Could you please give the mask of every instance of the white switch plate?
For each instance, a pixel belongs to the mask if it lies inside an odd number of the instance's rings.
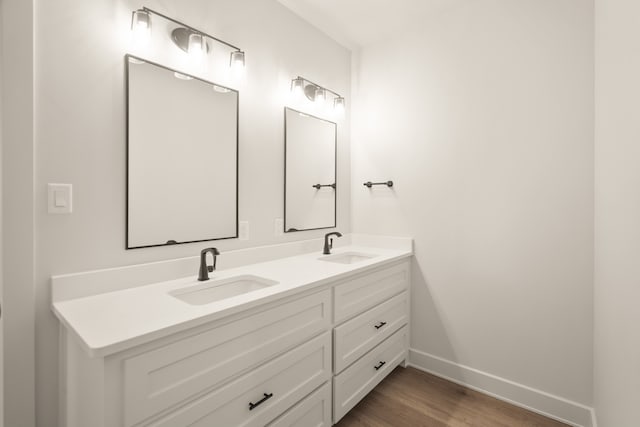
[[[239,224],[239,240],[249,240],[249,222],[247,221],[240,221]]]
[[[68,214],[72,213],[73,200],[72,197],[72,184],[60,184],[48,183],[48,213],[53,214]]]
[[[284,220],[281,218],[276,218],[274,222],[274,235],[277,236],[282,236],[284,233]]]

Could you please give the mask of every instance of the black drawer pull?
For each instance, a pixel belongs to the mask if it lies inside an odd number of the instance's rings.
[[[273,393],[268,393],[270,394],[264,393],[264,397],[260,400],[254,404],[255,403],[250,402],[249,405],[249,410],[253,410],[254,409],[272,397],[273,397]]]
[[[380,329],[381,328],[387,324],[387,322],[380,322],[379,324],[374,326],[376,329]]]
[[[383,367],[386,363],[385,361],[380,361],[378,365],[376,366],[374,366],[374,368],[376,371]]]

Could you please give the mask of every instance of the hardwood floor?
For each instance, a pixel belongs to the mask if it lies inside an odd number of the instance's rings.
[[[509,427],[567,427],[567,425],[474,391],[413,368],[405,368],[398,367],[338,423],[336,427]]]

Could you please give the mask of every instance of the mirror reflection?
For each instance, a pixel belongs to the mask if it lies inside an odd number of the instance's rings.
[[[284,222],[285,232],[291,232],[336,227],[336,149],[337,127],[335,123],[294,110],[290,108],[285,108],[285,213]]]
[[[127,249],[237,237],[238,92],[128,55],[125,59],[127,68],[128,161],[127,178]]]

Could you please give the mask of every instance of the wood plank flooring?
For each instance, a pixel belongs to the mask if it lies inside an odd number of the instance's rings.
[[[398,367],[335,426],[338,427],[513,427],[567,427],[567,425],[515,406],[426,373],[413,368],[405,368]]]

